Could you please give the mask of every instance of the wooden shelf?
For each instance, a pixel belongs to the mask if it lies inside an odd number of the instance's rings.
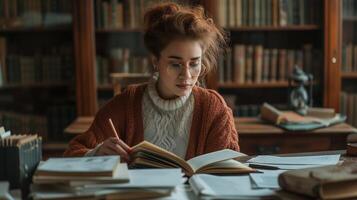
[[[16,27],[0,28],[0,33],[6,33],[23,32],[69,32],[71,31],[71,27],[70,26],[64,27],[46,27],[43,26],[39,27]]]
[[[280,82],[273,82],[255,83],[246,83],[242,84],[234,83],[220,83],[218,86],[219,89],[235,89],[252,88],[281,88],[288,87],[288,82],[286,81],[282,81]]]
[[[84,132],[88,130],[94,119],[94,117],[92,116],[83,116],[79,117],[67,127],[65,128],[64,132],[67,134],[79,134]]]
[[[48,151],[59,150],[63,150],[63,151],[67,149],[68,147],[68,143],[66,142],[45,142],[42,146],[43,149]]]
[[[113,90],[113,85],[98,85],[97,88],[98,90],[102,91]]]
[[[343,17],[343,21],[346,22],[357,22],[357,16],[351,16],[347,17]]]
[[[137,32],[139,33],[144,31],[140,28],[129,28],[113,29],[107,29],[99,28],[101,29],[96,29],[96,33],[128,33]]]
[[[1,86],[0,85],[0,90],[5,89],[11,89],[28,88],[46,88],[63,87],[68,87],[69,85],[69,83],[36,83],[24,84],[20,83],[22,84],[5,84]]]
[[[342,72],[341,74],[341,78],[348,79],[357,79],[357,72]]]
[[[289,26],[256,26],[258,27],[250,26],[234,27],[230,27],[226,28],[227,30],[232,31],[240,32],[247,31],[310,31],[321,30],[321,27],[318,25],[291,25]]]

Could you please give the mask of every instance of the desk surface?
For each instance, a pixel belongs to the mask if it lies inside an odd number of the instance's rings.
[[[240,135],[251,134],[279,134],[286,133],[287,131],[263,121],[258,118],[235,118],[235,125]],[[94,117],[90,116],[82,116],[84,117],[79,117],[71,124],[65,129],[65,133],[73,134],[77,134],[85,132],[89,127],[93,121]],[[357,133],[357,129],[345,123],[341,123],[330,127],[318,129],[310,132],[317,134],[326,134],[347,133]]]
[[[301,134],[301,132],[290,132],[273,125],[263,121],[258,118],[235,118],[235,124],[238,131],[240,135],[261,134],[281,134],[285,133],[294,134]],[[357,129],[345,123],[341,123],[325,128],[317,129],[312,131],[304,132],[305,133],[310,133],[315,135],[324,134],[344,134],[357,133]]]

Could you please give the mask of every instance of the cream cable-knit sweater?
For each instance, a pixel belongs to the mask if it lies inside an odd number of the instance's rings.
[[[144,139],[173,153],[184,159],[185,157],[189,139],[189,136],[192,120],[194,104],[194,96],[190,93],[189,95],[176,98],[172,100],[164,100],[159,95],[156,88],[156,78],[153,78],[149,83],[145,91],[142,102],[143,123],[144,129]]]
[[[172,100],[164,100],[159,95],[156,88],[157,76],[154,76],[150,81],[144,93],[142,104],[143,121],[144,131],[144,139],[173,153],[184,159],[185,157],[189,140],[189,136],[192,120],[194,105],[194,97],[191,92],[189,95],[180,97]],[[102,143],[99,143],[95,148],[88,151],[84,156],[94,156],[96,152],[100,147]]]

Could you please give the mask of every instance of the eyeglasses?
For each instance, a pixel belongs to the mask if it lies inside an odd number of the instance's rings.
[[[180,76],[178,75],[182,74],[183,70],[187,70],[187,67],[192,77],[198,77],[201,71],[201,64],[200,62],[198,63],[193,63],[188,66],[186,66],[180,63],[169,63],[167,67],[167,72],[173,75]]]

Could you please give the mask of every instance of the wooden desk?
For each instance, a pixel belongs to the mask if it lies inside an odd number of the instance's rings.
[[[356,129],[349,125],[344,123],[339,124],[329,127],[307,132],[289,132],[270,124],[264,122],[257,118],[236,118],[235,121],[236,127],[239,134],[239,142],[241,149],[241,151],[249,155],[268,154],[282,154],[287,153],[310,152],[333,150],[339,150],[346,149],[347,136],[352,133],[357,133],[357,129]]]
[[[241,149],[241,151],[249,155],[268,154],[296,153],[299,152],[310,152],[346,149],[346,139],[349,134],[353,133],[357,133],[357,129],[356,129],[349,125],[344,123],[326,128],[318,129],[314,131],[306,132],[289,132],[255,118],[236,118],[235,121],[236,127],[239,134],[239,142]],[[65,132],[71,134],[78,134],[87,130],[92,122],[94,117],[83,117],[77,118],[77,120],[65,129]]]

